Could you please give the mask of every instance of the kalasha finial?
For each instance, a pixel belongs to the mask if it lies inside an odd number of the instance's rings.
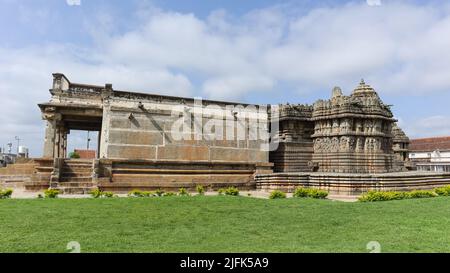
[[[363,78],[361,78],[360,85],[365,85],[365,82]]]

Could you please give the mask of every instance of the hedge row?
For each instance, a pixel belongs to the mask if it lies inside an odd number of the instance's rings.
[[[443,187],[437,188],[433,190],[416,190],[407,192],[391,191],[370,191],[363,195],[357,199],[361,202],[367,202],[384,201],[397,200],[417,198],[430,198],[440,196],[450,196],[450,186]]]

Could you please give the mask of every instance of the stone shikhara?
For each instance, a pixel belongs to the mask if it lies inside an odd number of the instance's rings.
[[[346,97],[338,87],[333,89],[331,99],[319,100],[312,105],[253,105],[114,90],[111,84],[100,86],[72,83],[63,74],[54,73],[50,102],[39,104],[43,118],[47,123],[44,145],[44,157],[34,160],[35,172],[26,180],[25,187],[31,191],[50,187],[59,189],[65,193],[85,193],[96,188],[108,191],[125,192],[135,188],[176,190],[181,187],[194,190],[197,184],[210,189],[234,186],[244,189],[280,189],[291,191],[297,186],[314,186],[338,193],[358,193],[373,189],[400,189],[425,188],[450,183],[450,175],[411,172],[407,156],[409,139],[397,125],[389,106],[383,103],[374,89],[362,80],[352,93]],[[67,160],[67,134],[75,130],[99,131],[98,159],[90,160]]]

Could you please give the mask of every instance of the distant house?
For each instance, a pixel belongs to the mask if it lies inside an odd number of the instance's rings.
[[[431,138],[426,138],[414,139],[410,140],[409,152],[409,156],[410,160],[416,164],[417,170],[426,171],[446,172],[450,172],[450,137],[433,137]]]
[[[80,155],[80,159],[92,159],[96,158],[96,151],[94,150],[87,150],[75,149],[74,151],[78,154]]]

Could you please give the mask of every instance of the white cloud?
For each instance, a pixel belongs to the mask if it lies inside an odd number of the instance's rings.
[[[424,137],[441,136],[446,136],[450,135],[450,116],[437,115],[431,116],[423,118],[418,119],[409,123],[401,124],[404,126],[404,130],[410,138]]]

